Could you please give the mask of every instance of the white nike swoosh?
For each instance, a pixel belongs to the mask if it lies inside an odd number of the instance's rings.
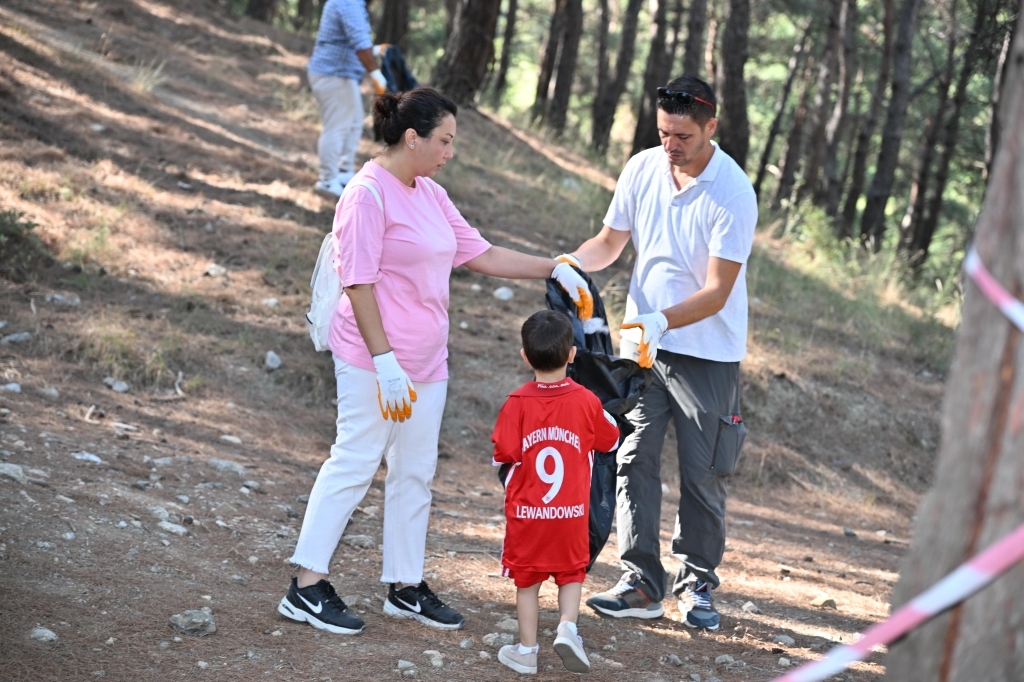
[[[314,614],[319,614],[322,610],[322,602],[320,602],[315,606],[310,602],[300,595],[298,595],[300,598],[309,608]]]
[[[396,601],[403,605],[410,610],[416,613],[421,613],[421,606],[418,601],[413,605],[410,604],[401,599],[396,596]]]

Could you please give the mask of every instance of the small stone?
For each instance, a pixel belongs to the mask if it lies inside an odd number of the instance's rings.
[[[414,668],[412,669],[408,669],[401,671],[401,676],[405,678],[414,678],[418,676],[418,670]]]
[[[492,656],[489,652],[482,650],[478,652],[478,654],[479,658],[485,660],[489,660],[493,657]]]
[[[98,464],[102,464],[103,460],[96,455],[85,451],[79,451],[81,452],[71,453],[76,460],[89,462]]]
[[[254,564],[258,563],[259,559],[257,556],[253,555],[249,556],[247,560],[250,564]]]
[[[107,645],[112,645],[116,642],[116,638],[112,637],[110,637],[106,642]]]
[[[697,673],[691,673],[690,675],[690,679],[694,682],[701,682],[701,675]]]
[[[234,445],[241,445],[242,443],[241,439],[235,436],[226,434],[220,436],[220,440],[221,440]],[[239,472],[240,474],[243,472]]]
[[[227,270],[225,267],[215,264],[211,264],[204,270],[203,274],[204,276],[217,277],[222,276],[227,274]]]
[[[787,635],[783,634],[778,634],[773,637],[772,641],[776,643],[781,644],[785,646],[793,646],[796,644],[795,639]]]
[[[309,500],[309,495],[307,494],[301,494],[296,497],[295,500],[298,503],[306,504]]]
[[[181,494],[183,495],[178,495],[174,498],[182,504],[188,504],[191,498],[187,495],[185,495]]]
[[[209,466],[220,473],[231,471],[243,477],[247,472],[243,466],[230,460],[222,459],[212,459],[208,461]],[[223,436],[220,438],[224,439],[226,437]],[[229,438],[234,438],[233,436]]]
[[[667,662],[673,665],[680,666],[683,664],[682,660],[675,654],[669,654],[667,657]]]
[[[730,655],[724,654],[720,655],[714,659],[715,664],[720,665],[728,665],[734,663],[735,659]]]
[[[221,517],[231,517],[237,513],[237,509],[233,506],[226,502],[220,504],[214,511],[214,515]]]
[[[857,537],[857,533],[852,529],[848,527],[844,527],[843,530],[844,535],[848,537]]]
[[[467,330],[469,327],[468,323],[465,321],[461,321],[459,324],[459,328],[463,330]]]
[[[824,609],[824,608],[837,609],[836,601],[826,595],[821,595],[809,602],[813,606]]]
[[[206,669],[209,667],[209,663],[201,660],[197,662],[197,666],[201,669]]]
[[[271,371],[279,369],[282,365],[282,358],[272,350],[268,350],[265,357],[265,367]]]
[[[443,667],[444,663],[444,656],[439,651],[433,650],[426,650],[422,653],[430,658],[430,662],[433,667]]]
[[[32,337],[31,333],[27,331],[18,332],[4,336],[0,339],[0,345],[5,345],[23,343],[29,341]]]
[[[262,300],[262,305],[271,308],[276,308],[279,304],[279,300],[273,297],[269,297]]]
[[[371,549],[375,547],[376,543],[372,537],[364,535],[351,535],[342,537],[342,542],[356,548]]]
[[[664,483],[661,484],[661,489],[663,494],[668,494],[670,493],[670,489],[668,485]]]
[[[0,390],[11,393],[20,394],[21,392],[21,388],[20,384],[13,382],[0,386]]]
[[[472,637],[471,637],[461,641],[459,646],[463,649],[469,649],[474,647],[474,641]]]
[[[207,222],[203,227],[204,231],[208,233],[212,233],[214,231],[214,227],[212,222]]]
[[[68,531],[62,535],[62,538],[67,541],[72,541],[75,537],[75,533],[70,531]]]
[[[509,301],[513,299],[514,295],[514,291],[510,288],[506,286],[502,286],[494,290],[493,297],[501,301]]]
[[[125,382],[111,377],[107,377],[102,382],[112,390],[119,393],[126,393],[130,390],[130,386]]]
[[[790,659],[781,656],[777,664],[781,667],[785,668],[790,666],[791,664]]]
[[[46,550],[52,549],[54,548],[54,544],[50,542],[46,541],[39,541],[35,544],[38,548]]]
[[[160,529],[177,536],[183,536],[188,534],[188,530],[184,526],[168,521],[161,521],[157,524]]]
[[[512,634],[503,632],[504,633],[493,633],[483,636],[482,641],[484,645],[492,647],[498,647],[515,643],[515,640]]]
[[[22,485],[27,484],[27,479],[24,473],[23,468],[19,465],[8,463],[0,463],[0,476],[14,481]]]
[[[56,400],[60,398],[60,393],[58,389],[54,387],[45,387],[39,390],[39,394],[43,397],[49,400]]]
[[[107,128],[103,125],[98,123],[94,123],[89,126],[92,131],[98,133],[103,133]]]
[[[58,501],[65,504],[74,504],[74,499],[70,498],[63,495],[58,495],[54,498]]]
[[[207,636],[216,633],[217,629],[211,609],[207,606],[197,610],[187,610],[179,614],[173,615],[169,620],[170,625],[178,631],[201,637]]]
[[[748,601],[741,607],[744,612],[755,614],[760,613],[759,609],[752,601]]]
[[[247,580],[242,576],[237,574],[232,576],[232,579],[237,583],[243,586],[247,585]]]
[[[41,642],[53,642],[58,640],[57,634],[45,627],[38,626],[30,631],[29,636],[30,639]]]
[[[260,485],[258,481],[252,480],[243,481],[243,485],[251,491],[255,491],[260,489]]]
[[[519,629],[518,619],[506,618],[497,624],[498,629],[508,632],[514,633],[518,633]]]
[[[150,507],[149,510],[153,515],[157,519],[165,521],[169,519],[169,514],[165,508],[159,507]]]
[[[274,637],[278,637],[283,636],[283,632],[282,631],[278,629],[271,632],[270,635]]]
[[[707,682],[721,682],[721,680],[720,679],[716,677],[712,677],[707,680]]]
[[[69,294],[54,293],[45,295],[45,302],[64,307],[79,307],[81,304],[81,298],[76,294],[71,293]]]
[[[399,659],[397,666],[399,670],[411,669],[416,667],[414,663],[406,660]]]

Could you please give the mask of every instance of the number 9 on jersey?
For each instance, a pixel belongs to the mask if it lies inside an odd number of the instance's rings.
[[[558,493],[562,485],[564,474],[564,464],[561,455],[557,449],[553,447],[546,447],[538,453],[536,460],[536,471],[539,478],[542,482],[552,485],[542,499],[545,504],[550,503]],[[554,467],[553,472],[547,473],[547,462],[550,457],[554,462]]]

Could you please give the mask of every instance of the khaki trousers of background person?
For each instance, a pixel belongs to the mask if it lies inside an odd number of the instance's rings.
[[[355,158],[362,132],[364,113],[359,83],[356,79],[327,76],[308,72],[311,89],[318,104],[322,127],[318,143],[319,167],[319,180],[328,182],[341,172],[355,172]]]

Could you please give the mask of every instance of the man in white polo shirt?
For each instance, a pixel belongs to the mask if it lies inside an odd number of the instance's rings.
[[[683,76],[658,89],[657,123],[662,146],[642,151],[630,159],[621,175],[600,233],[563,258],[590,272],[610,266],[631,238],[636,252],[622,332],[621,356],[634,358],[654,372],[654,383],[628,418],[636,428],[618,451],[617,527],[620,556],[626,573],[616,586],[587,600],[588,605],[607,616],[657,618],[664,614],[661,603],[667,592],[667,573],[662,564],[659,539],[662,490],[660,476],[661,454],[668,422],[674,422],[678,445],[680,499],[671,552],[681,561],[671,587],[689,626],[716,631],[721,623],[711,597],[725,545],[726,478],[734,472],[746,430],[740,417],[739,362],[746,353],[747,315],[745,264],[752,248],[758,208],[752,185],[743,170],[711,140],[717,129],[715,94],[709,85],[696,77]]]

